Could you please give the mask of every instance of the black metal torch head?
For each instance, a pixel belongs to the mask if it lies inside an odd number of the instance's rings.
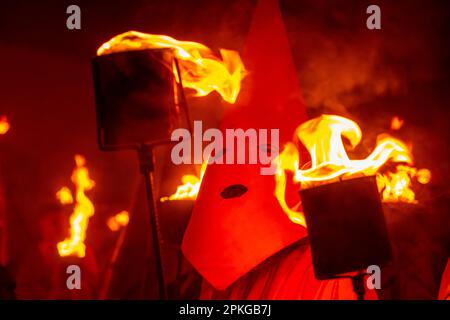
[[[173,129],[181,125],[181,109],[178,102],[181,88],[177,83],[174,73],[175,59],[172,49],[152,49],[146,50],[118,52],[93,58],[93,68],[96,102],[98,134],[100,148],[104,150],[125,149],[132,149],[144,144],[149,145],[169,141]]]
[[[317,279],[330,279],[342,274],[364,270],[371,265],[377,265],[381,267],[391,260],[391,248],[380,198],[378,191],[375,177],[361,177],[319,186],[299,191],[307,225],[312,254],[314,271]]]

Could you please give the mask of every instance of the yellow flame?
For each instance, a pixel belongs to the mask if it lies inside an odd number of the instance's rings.
[[[208,161],[206,161],[202,164],[201,169],[200,176],[198,177],[194,175],[183,175],[182,180],[182,184],[178,186],[175,193],[169,196],[161,197],[160,200],[161,202],[177,200],[183,200],[187,199],[196,200],[201,184],[207,165]]]
[[[86,196],[85,192],[90,190],[95,186],[95,182],[90,178],[88,170],[85,166],[85,159],[80,155],[75,156],[76,167],[72,173],[71,180],[76,187],[75,204],[73,211],[70,217],[70,236],[56,245],[60,256],[68,256],[73,255],[79,257],[84,257],[86,248],[84,242],[86,238],[86,231],[88,226],[89,218],[94,215],[95,209],[93,204],[90,199]],[[69,189],[66,186],[58,191],[57,196],[61,203],[71,203],[67,202],[69,198],[68,194],[72,197]]]
[[[293,222],[306,226],[302,212],[288,206],[285,199],[286,181],[286,172],[291,172],[293,176],[293,182],[299,184],[301,188],[309,188],[325,183],[329,183],[345,177],[353,177],[359,175],[374,175],[387,162],[400,163],[404,166],[397,166],[397,173],[378,174],[377,182],[383,197],[383,201],[403,201],[414,202],[414,194],[410,188],[411,177],[415,176],[426,184],[432,176],[427,169],[418,171],[410,166],[413,161],[412,155],[405,143],[386,134],[382,134],[378,136],[376,147],[367,158],[359,160],[350,159],[344,146],[343,137],[349,142],[350,148],[354,148],[360,143],[362,136],[361,130],[357,123],[349,119],[334,115],[321,115],[302,124],[296,130],[296,135],[308,151],[311,157],[310,168],[306,169],[299,169],[299,153],[294,143],[288,143],[275,160],[277,166],[275,195],[283,210]]]
[[[62,187],[56,194],[57,199],[59,200],[61,204],[72,204],[73,202],[73,197],[71,192],[69,188],[67,187]]]
[[[118,52],[134,50],[152,49],[159,48],[169,48],[173,49],[176,57],[179,61],[180,71],[184,87],[192,89],[196,92],[195,96],[205,96],[214,91],[218,92],[224,100],[230,103],[235,103],[241,87],[241,82],[246,73],[245,68],[237,51],[221,49],[220,52],[221,58],[218,58],[209,48],[202,44],[196,42],[184,41],[180,41],[165,35],[156,35],[143,33],[135,31],[129,31],[118,35],[102,45],[97,51],[98,56]]]
[[[0,118],[0,135],[3,135],[7,133],[10,129],[10,124],[7,117],[4,115],[3,114]]]
[[[306,222],[303,213],[297,210],[298,204],[293,208],[290,208],[286,202],[285,195],[286,186],[287,182],[287,177],[286,172],[295,173],[299,165],[299,153],[296,147],[293,143],[287,143],[282,152],[278,156],[276,160],[277,162],[277,167],[275,177],[276,181],[275,196],[283,210],[293,222],[301,225],[306,227]]]
[[[415,198],[415,193],[411,188],[412,180],[415,178],[420,184],[427,184],[431,178],[431,172],[427,169],[422,169],[418,170],[413,167],[402,165],[396,165],[396,172],[388,172],[384,174],[379,173],[376,175],[378,187],[382,195],[383,202],[398,202],[415,203],[419,202]]]
[[[328,181],[344,175],[348,176],[357,173],[361,173],[365,175],[372,175],[387,161],[412,163],[412,156],[406,145],[401,141],[385,134],[379,135],[376,148],[373,151],[366,159],[360,160],[351,160],[348,156],[342,138],[345,137],[350,143],[351,148],[356,147],[361,140],[362,134],[358,125],[353,121],[340,116],[330,115],[324,115],[308,121],[297,128],[296,133],[297,136],[307,149],[311,156],[311,168],[306,170],[296,170],[295,175],[295,181],[302,183],[302,187],[314,184],[309,182],[324,181]]]
[[[117,231],[122,227],[124,227],[128,225],[129,219],[129,212],[124,210],[111,217],[107,220],[107,224],[111,231]]]

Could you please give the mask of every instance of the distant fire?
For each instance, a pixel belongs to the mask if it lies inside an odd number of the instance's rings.
[[[75,202],[74,208],[70,218],[70,224],[69,237],[57,244],[57,248],[60,256],[71,256],[84,257],[85,255],[86,247],[84,243],[89,220],[94,214],[95,210],[94,206],[90,199],[86,195],[86,191],[90,190],[95,186],[95,182],[90,178],[88,170],[86,167],[86,162],[84,157],[76,154],[75,159],[76,166],[72,173],[71,180],[76,187],[75,200],[72,193],[68,187],[62,187],[56,194],[56,196],[62,204],[71,204]]]
[[[303,213],[297,210],[300,204],[293,208],[288,206],[285,199],[287,172],[292,175],[293,182],[303,188],[308,188],[357,176],[377,175],[377,183],[382,196],[382,200],[388,202],[416,202],[414,193],[411,189],[411,179],[415,178],[421,183],[429,183],[431,176],[429,170],[425,169],[418,170],[412,167],[413,159],[411,152],[405,143],[386,134],[382,134],[378,136],[376,147],[367,158],[360,160],[354,160],[349,158],[342,138],[346,138],[352,149],[360,143],[362,136],[361,128],[353,121],[343,117],[332,115],[323,115],[305,122],[296,129],[296,136],[307,149],[311,157],[311,162],[307,168],[299,168],[300,161],[297,147],[292,143],[288,143],[276,159],[277,166],[275,195],[284,211],[294,223],[306,226]],[[389,162],[398,164],[395,172],[380,173],[379,169]]]
[[[199,177],[192,175],[184,175],[182,178],[182,184],[178,186],[176,192],[169,196],[161,197],[160,200],[161,202],[177,200],[183,200],[188,199],[195,200],[197,197],[203,177],[207,165],[207,161],[202,164],[200,175]]]
[[[71,190],[67,187],[62,187],[56,194],[57,199],[59,200],[61,204],[72,204],[73,202],[73,198]]]
[[[111,217],[107,220],[107,224],[110,230],[113,231],[117,231],[123,227],[127,226],[129,222],[129,212],[124,210]]]
[[[7,133],[10,129],[10,124],[8,120],[7,116],[3,115],[1,116],[0,117],[0,135],[3,135]]]
[[[392,118],[391,123],[391,129],[394,130],[400,130],[402,127],[404,123],[404,120],[396,116]]]
[[[182,81],[185,88],[193,89],[196,93],[196,96],[205,96],[214,91],[220,94],[224,100],[230,103],[234,103],[238,96],[241,86],[241,82],[246,73],[245,69],[238,52],[232,50],[220,49],[221,58],[218,58],[209,48],[202,44],[196,42],[184,41],[180,41],[165,35],[155,35],[143,33],[135,31],[129,31],[118,35],[102,45],[97,51],[97,55],[102,55],[125,51],[164,48],[169,48],[174,49],[175,56],[179,60],[180,70]],[[176,69],[172,66],[176,77],[177,76]]]

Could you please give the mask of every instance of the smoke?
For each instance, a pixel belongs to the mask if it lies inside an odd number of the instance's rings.
[[[443,76],[442,67],[445,56],[441,37],[445,35],[444,22],[447,18],[444,4],[427,6],[413,1],[400,1],[395,3],[384,1],[377,3],[381,9],[381,30],[368,30],[366,26],[366,9],[369,4],[363,1],[350,2],[334,1],[305,1],[300,4],[292,0],[280,1],[289,34],[305,99],[312,113],[329,112],[347,115],[355,108],[380,98],[409,95],[413,83],[432,81]]]
[[[359,50],[355,50],[358,46],[356,41],[350,44],[347,40],[344,47],[338,42],[336,42],[321,38],[321,53],[312,55],[310,60],[306,62],[301,75],[304,85],[304,96],[310,108],[322,108],[326,113],[331,111],[341,114],[348,114],[347,110],[387,94],[396,94],[405,92],[407,88],[407,83],[399,74],[398,70],[391,68],[382,68],[383,60],[376,47],[359,47]]]

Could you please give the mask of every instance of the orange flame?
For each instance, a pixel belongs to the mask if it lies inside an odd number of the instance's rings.
[[[3,135],[7,133],[10,129],[10,124],[7,117],[5,115],[1,115],[3,116],[0,116],[0,135]]]
[[[374,175],[386,162],[401,163],[405,165],[397,167],[398,173],[378,174],[377,182],[383,197],[383,201],[403,201],[414,202],[414,194],[410,188],[411,176],[417,176],[422,182],[427,183],[431,177],[428,169],[418,171],[410,166],[413,161],[411,152],[405,143],[386,134],[382,134],[378,136],[376,147],[367,158],[360,160],[349,159],[342,137],[346,138],[352,149],[360,143],[362,136],[361,130],[357,123],[349,119],[334,115],[321,115],[302,124],[296,130],[296,135],[307,149],[311,157],[310,169],[299,169],[299,153],[294,143],[288,143],[275,160],[277,166],[275,195],[283,210],[294,223],[306,226],[303,213],[287,205],[285,200],[286,178],[286,172],[291,172],[293,176],[293,182],[304,188],[308,188],[342,179],[359,175]]]
[[[97,51],[98,56],[117,52],[161,48],[169,48],[174,49],[174,53],[180,64],[180,72],[184,87],[192,89],[196,92],[195,96],[205,96],[214,91],[218,92],[225,101],[234,104],[237,98],[240,90],[242,80],[245,76],[246,72],[238,52],[230,50],[220,49],[221,59],[214,55],[211,49],[202,44],[196,42],[180,41],[165,35],[155,35],[143,33],[135,31],[129,31],[118,35],[102,45]]]
[[[129,212],[124,210],[111,217],[107,220],[107,224],[111,231],[117,231],[122,227],[124,227],[128,225],[129,219]]]
[[[71,179],[76,188],[75,201],[75,205],[72,213],[70,217],[70,236],[56,245],[60,256],[68,256],[73,255],[79,257],[84,257],[86,248],[84,242],[86,238],[86,231],[88,226],[89,218],[94,215],[95,209],[93,204],[90,199],[86,196],[85,192],[90,190],[95,186],[95,182],[90,178],[88,170],[85,166],[85,159],[80,155],[75,156],[76,167],[73,171]],[[73,203],[73,198],[69,188],[63,187],[55,194],[62,204]]]
[[[160,200],[161,202],[177,200],[183,200],[188,199],[195,200],[197,197],[208,161],[206,161],[202,164],[201,169],[200,176],[198,177],[194,175],[183,175],[182,180],[182,184],[178,186],[175,193],[169,196],[161,197]]]
[[[400,130],[402,127],[404,123],[404,120],[396,116],[392,118],[391,123],[391,129],[394,130]]]

